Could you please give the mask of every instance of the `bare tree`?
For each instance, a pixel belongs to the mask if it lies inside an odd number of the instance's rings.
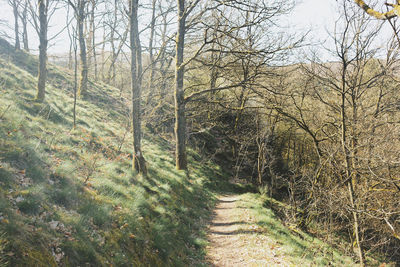
[[[78,60],[77,53],[78,49],[77,40],[77,30],[78,26],[77,24],[75,28],[72,24],[72,28],[68,25],[67,30],[70,42],[70,60],[69,64],[72,64],[72,60],[73,61],[74,67],[74,77],[73,98],[73,129],[77,128],[76,127],[76,113],[77,99],[78,77]],[[68,7],[67,18],[67,24],[68,24],[69,18],[69,9]],[[72,59],[72,49],[73,51],[73,60]]]
[[[19,50],[20,49],[20,45],[19,26],[19,13],[20,0],[8,0],[9,5],[11,6],[13,10],[14,20],[14,27],[15,45],[15,49]]]
[[[22,12],[19,12],[19,16],[22,23],[23,29],[22,35],[23,39],[23,43],[24,49],[25,51],[29,51],[28,32],[27,25],[28,27],[28,0],[23,0],[22,4],[21,2]]]
[[[96,24],[95,26],[96,18],[96,11],[97,7],[100,3],[99,0],[90,0],[88,7],[88,19],[86,22],[86,41],[88,48],[87,54],[88,68],[92,66],[94,67],[93,74],[94,72],[94,78],[97,79],[97,68],[96,47]],[[93,63],[92,65],[92,61],[93,59]]]
[[[111,50],[111,56],[107,73],[107,83],[112,83],[115,87],[117,84],[117,62],[123,50],[124,46],[128,37],[129,31],[129,25],[126,25],[122,12],[123,8],[120,1],[114,0],[113,4],[114,6],[113,11],[108,13],[105,22],[109,31],[108,34],[108,42],[110,46]],[[105,64],[106,60],[102,63]]]
[[[188,88],[184,88],[185,67],[190,66],[189,71],[195,66],[195,62],[203,62],[209,56],[218,58],[218,54],[231,61],[231,65],[222,63],[220,69],[234,69],[242,62],[251,62],[254,55],[262,56],[266,59],[274,53],[278,54],[285,48],[276,46],[277,50],[271,49],[264,50],[257,48],[261,43],[251,45],[251,36],[258,35],[258,31],[254,33],[248,31],[256,25],[265,23],[273,18],[290,10],[291,4],[280,2],[271,4],[261,1],[210,1],[206,2],[192,1],[178,1],[178,29],[176,37],[175,90],[175,125],[176,147],[176,165],[178,169],[187,169],[186,148],[186,128],[185,107],[188,102],[195,101],[207,94],[238,88],[248,91],[246,84],[254,80],[254,76],[250,75],[245,69],[240,71],[240,80],[229,80],[237,75],[227,75],[217,83],[218,75],[214,63],[211,82],[212,88],[204,89],[204,84],[192,85]],[[184,43],[188,32],[190,42]],[[258,69],[266,64],[261,60]],[[185,91],[191,93],[185,97]],[[184,50],[187,51],[185,61]],[[247,102],[242,101],[241,106]],[[238,108],[238,114],[240,114],[240,108]],[[248,47],[243,46],[248,43]]]
[[[156,19],[156,8],[157,0],[152,0],[151,10],[152,10],[151,14],[150,30],[149,47],[148,47],[150,62],[150,72],[148,82],[147,90],[149,91],[152,89],[153,85],[153,81],[155,69],[154,50],[154,40]]]
[[[80,66],[81,70],[80,75],[80,80],[78,90],[78,96],[84,96],[87,94],[88,74],[87,54],[86,43],[84,32],[84,28],[85,20],[87,16],[87,10],[86,10],[89,0],[68,0],[68,4],[73,8],[75,16],[78,26],[78,34],[80,54]]]
[[[40,26],[39,35],[40,42],[39,49],[39,63],[38,82],[38,86],[36,99],[42,102],[45,97],[45,89],[47,77],[47,48],[48,42],[47,38],[48,24],[47,15],[49,4],[49,0],[45,1],[39,0],[38,4],[39,12],[39,22]]]
[[[131,78],[132,100],[132,114],[133,136],[133,144],[134,148],[133,159],[133,169],[145,175],[147,171],[146,168],[146,163],[141,148],[141,98],[142,72],[142,55],[138,24],[138,0],[129,0],[129,10],[130,32],[130,41],[131,63]]]
[[[173,100],[168,92],[168,85],[173,82],[173,71],[171,67],[175,56],[175,44],[174,42],[175,30],[173,21],[175,21],[175,0],[164,1],[159,0],[155,2],[151,1],[151,9],[152,19],[149,26],[150,35],[149,44],[148,50],[149,52],[149,65],[146,66],[145,71],[147,82],[146,90],[144,95],[145,101],[146,126],[153,131],[155,127],[161,129],[160,126],[165,130],[173,124],[173,113],[170,112],[170,108],[173,104]]]
[[[186,2],[185,0],[177,0],[178,10],[178,26],[176,38],[176,48],[175,71],[175,123],[176,152],[176,168],[180,170],[187,170],[186,139],[186,128],[185,105],[183,85],[184,85],[184,71],[185,66],[183,65],[185,41],[186,25],[186,19],[189,14],[198,3],[200,1],[195,1],[188,7],[185,6]]]
[[[332,36],[336,46],[335,50],[330,52],[338,57],[336,62],[326,63],[313,56],[309,63],[290,67],[294,69],[291,75],[287,75],[287,84],[278,82],[275,86],[262,87],[270,105],[283,117],[288,119],[314,143],[315,153],[310,159],[307,167],[300,165],[298,169],[303,175],[294,182],[302,185],[304,192],[301,196],[303,210],[310,216],[327,219],[329,225],[336,221],[336,225],[349,232],[349,238],[358,256],[361,265],[365,265],[364,252],[378,244],[395,247],[396,241],[390,239],[391,234],[397,238],[399,221],[393,215],[398,213],[398,208],[393,207],[389,198],[398,191],[397,186],[398,181],[393,180],[393,174],[398,171],[395,157],[387,152],[385,157],[381,153],[382,148],[387,151],[385,143],[389,142],[394,146],[398,141],[391,137],[391,131],[398,127],[398,123],[390,118],[399,112],[393,108],[399,99],[393,94],[398,82],[393,80],[398,68],[397,46],[392,44],[386,51],[375,45],[382,23],[377,21],[370,21],[368,16],[342,1],[342,16],[335,32]],[[380,190],[384,191],[387,197],[383,198]],[[379,189],[372,189],[376,183]],[[382,52],[388,53],[385,58]]]
[[[29,9],[31,16],[31,22],[38,35],[39,39],[39,56],[38,79],[38,84],[37,89],[36,100],[43,103],[45,96],[45,90],[47,78],[47,58],[48,38],[48,34],[49,10],[50,0],[41,1],[43,0],[37,0],[39,1],[33,4],[29,1]]]

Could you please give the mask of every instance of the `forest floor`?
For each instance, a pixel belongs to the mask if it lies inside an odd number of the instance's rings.
[[[248,193],[242,194],[232,194],[219,194],[212,219],[208,227],[207,265],[219,267],[230,266],[357,266],[351,258],[340,253],[335,249],[315,237],[300,230],[281,220],[274,211],[278,209],[284,210],[284,204],[275,200],[259,194]]]
[[[280,251],[281,249],[278,243],[267,235],[269,234],[258,226],[251,209],[245,206],[240,195],[223,195],[218,197],[218,203],[215,209],[213,219],[209,227],[209,245],[207,248],[210,264],[214,266],[287,266],[290,265]]]

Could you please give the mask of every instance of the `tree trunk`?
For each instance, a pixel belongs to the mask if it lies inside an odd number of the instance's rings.
[[[130,0],[130,32],[131,66],[131,79],[132,101],[132,114],[133,136],[133,144],[134,148],[133,161],[133,169],[136,171],[145,175],[147,172],[146,167],[146,163],[141,150],[141,109],[140,105],[141,97],[141,74],[142,76],[141,48],[139,36],[137,10],[138,12],[138,0]]]
[[[91,48],[92,42],[92,34],[91,17],[88,18],[90,19],[85,19],[84,24],[84,32],[86,48],[87,57],[88,75],[89,77],[91,69],[90,71],[90,69],[92,65],[92,57],[91,59],[92,51],[92,46]]]
[[[175,77],[175,126],[176,150],[176,168],[179,170],[187,170],[186,140],[186,128],[185,105],[184,92],[183,88],[184,70],[183,62],[184,50],[184,43],[186,22],[185,9],[185,0],[178,0],[178,29],[176,39],[176,54]]]
[[[80,82],[78,90],[78,96],[84,96],[87,94],[88,72],[87,58],[86,45],[84,34],[84,29],[85,9],[86,1],[84,0],[79,0],[78,3],[77,12],[78,12],[77,16],[78,24],[78,35],[80,50],[80,57],[81,73]]]
[[[265,165],[265,145],[263,140],[259,140],[257,145],[258,145],[257,167],[258,185],[261,186],[263,185],[263,177]],[[257,138],[260,139],[262,138]]]
[[[16,50],[20,50],[20,46],[19,31],[19,25],[18,20],[19,16],[18,9],[18,4],[16,0],[13,0],[12,4],[14,17],[14,24],[15,42],[15,48]]]
[[[28,24],[27,13],[28,6],[27,2],[25,2],[24,7],[22,14],[21,19],[23,26],[23,43],[24,49],[25,51],[29,51],[28,37],[27,24]]]
[[[101,79],[104,83],[105,79],[105,47],[106,41],[105,43],[106,36],[106,32],[105,27],[106,29],[106,25],[103,21],[103,33],[101,53],[101,62],[102,60],[101,67]]]
[[[115,33],[117,25],[117,19],[118,21],[117,12],[118,4],[117,0],[114,0],[114,11],[113,16],[114,14],[113,20],[113,24],[110,28],[110,43],[112,55],[111,62],[108,71],[107,79],[107,83],[110,83],[112,80],[112,85],[116,86],[116,80],[115,82],[116,76],[116,69],[115,64],[118,56],[117,55],[115,45]]]
[[[156,4],[156,0],[152,0],[152,15],[150,29],[149,47],[150,67],[150,73],[148,83],[148,100],[149,100],[151,92],[153,92],[153,82],[155,66],[154,65],[154,61],[153,48],[155,29],[155,24],[156,20],[155,16]]]
[[[346,115],[345,103],[346,101],[346,87],[345,76],[346,68],[345,66],[342,75],[342,80],[341,103],[341,121],[342,125],[341,134],[341,138],[342,148],[345,160],[345,169],[348,189],[353,218],[353,223],[355,240],[357,245],[358,253],[359,258],[361,267],[365,266],[363,249],[362,248],[359,233],[360,231],[359,226],[359,222],[355,197],[354,186],[355,178],[356,174],[352,168],[350,152],[347,146],[347,138]]]
[[[40,43],[39,48],[39,59],[38,78],[38,82],[36,100],[43,103],[45,96],[45,89],[47,77],[47,41],[48,43],[47,36],[47,2],[42,0],[38,0],[39,2],[39,21],[40,25],[39,34]]]
[[[71,70],[72,70],[73,58],[73,52],[72,43],[71,41],[69,48],[68,64],[68,69]]]
[[[78,66],[77,51],[76,32],[76,28],[72,36],[71,42],[73,46],[74,56],[74,92],[73,111],[73,127],[75,130],[76,126],[76,115],[77,97],[78,78]]]
[[[92,45],[92,50],[94,69],[94,77],[96,81],[98,77],[97,78],[98,71],[97,67],[96,48],[96,38],[95,29],[96,31],[95,22],[95,17],[96,1],[92,1],[92,6],[90,23],[91,27],[90,27],[92,38],[91,37]]]

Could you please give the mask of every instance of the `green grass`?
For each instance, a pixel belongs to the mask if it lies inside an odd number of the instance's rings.
[[[276,246],[280,247],[283,258],[294,266],[358,266],[356,254],[351,252],[351,244],[342,238],[338,238],[329,244],[314,234],[305,232],[293,225],[286,225],[277,215],[276,211],[285,212],[289,212],[290,207],[283,203],[268,197],[264,194],[247,193],[240,196],[240,208],[250,209],[250,213],[257,226],[257,231],[252,234],[257,235],[266,235],[272,242]],[[367,266],[382,266],[383,259],[379,257],[381,255],[367,254]],[[238,221],[244,221],[245,219],[243,214],[238,214]],[[385,266],[396,266],[394,262],[385,264]],[[344,245],[347,249],[342,249]],[[321,235],[322,238],[326,237]]]
[[[189,150],[190,169],[188,173],[176,170],[171,152],[173,146],[166,140],[146,133],[143,142],[144,155],[148,164],[148,177],[144,178],[131,171],[131,136],[121,143],[125,130],[127,108],[119,97],[119,90],[102,84],[90,84],[88,97],[84,100],[78,100],[77,113],[77,128],[72,130],[72,109],[73,104],[72,75],[67,71],[53,66],[49,66],[49,82],[46,89],[46,101],[41,104],[34,101],[37,69],[37,58],[20,51],[16,52],[0,38],[0,266],[191,266],[204,265],[206,238],[205,228],[215,202],[214,192],[246,192],[256,190],[250,186],[232,185],[226,182],[226,175],[222,169],[193,151]],[[325,265],[332,262],[338,266],[352,263],[350,259],[305,233],[294,233],[277,220],[273,212],[264,206],[265,199],[256,194],[246,194],[243,198],[258,219],[258,225],[269,232],[285,248],[285,252],[294,264]]]
[[[299,229],[291,228],[283,224],[270,208],[266,207],[266,203],[269,203],[271,199],[268,198],[259,194],[248,193],[241,196],[241,205],[245,208],[249,209],[259,230],[257,234],[266,235],[273,240],[274,243],[281,248],[280,252],[286,260],[292,264],[292,266],[357,266],[351,257],[347,256],[313,236],[304,232]]]
[[[120,142],[125,130],[126,108],[120,99],[118,90],[101,84],[90,84],[89,98],[78,101],[77,113],[78,121],[77,129],[72,130],[72,76],[63,70],[50,65],[49,80],[46,90],[46,101],[41,104],[34,102],[36,79],[36,58],[22,52],[16,53],[1,40],[0,45],[0,226],[0,265],[6,261],[11,266],[54,266],[58,265],[73,266],[185,266],[202,264],[204,258],[206,239],[204,227],[211,212],[214,199],[213,194],[203,186],[211,183],[224,175],[217,167],[191,150],[189,156],[191,163],[190,174],[176,170],[170,150],[171,144],[157,137],[147,135],[143,142],[143,149],[148,165],[149,174],[146,179],[131,172],[131,140],[127,139],[119,151]]]

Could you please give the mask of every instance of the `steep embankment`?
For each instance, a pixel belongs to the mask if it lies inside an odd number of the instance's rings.
[[[145,157],[148,163],[149,177],[145,179],[132,173],[130,168],[131,138],[128,125],[127,108],[117,89],[101,84],[90,84],[89,97],[85,100],[79,100],[77,110],[77,128],[72,131],[73,83],[72,76],[64,70],[50,66],[46,100],[44,104],[34,103],[36,80],[36,58],[22,52],[15,52],[5,41],[0,41],[0,266],[7,263],[11,266],[90,266],[191,265],[203,262],[205,242],[204,223],[211,210],[212,194],[203,188],[203,184],[223,174],[218,168],[190,151],[191,169],[189,178],[185,173],[175,170],[172,156],[173,148],[169,142],[157,136],[146,136],[143,142]]]

